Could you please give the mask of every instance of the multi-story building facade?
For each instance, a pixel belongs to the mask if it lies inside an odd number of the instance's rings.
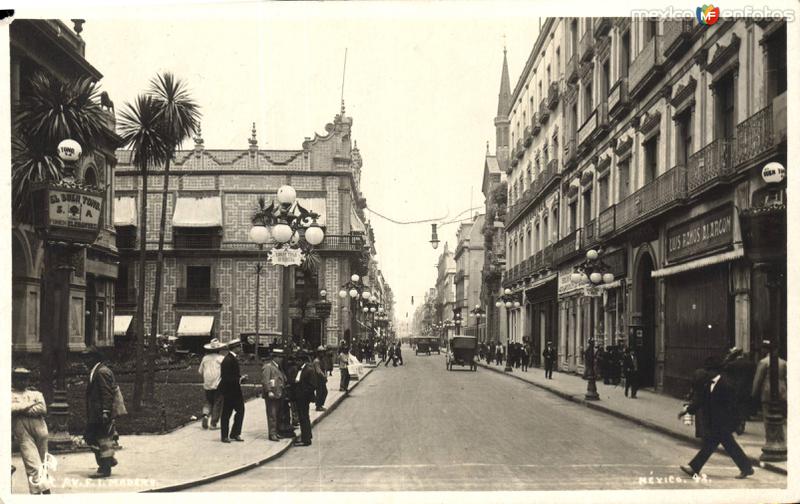
[[[327,296],[334,306],[325,324],[326,341],[322,341],[322,322],[314,309],[321,289],[334,294],[356,272],[374,287],[376,270],[370,267],[374,246],[371,230],[364,222],[365,199],[359,189],[362,161],[359,150],[351,141],[352,119],[340,113],[326,127],[326,134],[307,138],[298,150],[260,150],[254,128],[246,150],[207,150],[199,133],[193,149],[177,152],[169,178],[163,290],[159,333],[169,336],[216,336],[224,341],[233,338],[251,338],[256,328],[256,264],[262,263],[259,331],[275,341],[281,332],[282,282],[281,267],[266,262],[270,243],[261,250],[247,239],[260,195],[270,202],[281,185],[288,184],[296,189],[299,204],[320,215],[318,221],[325,231],[325,241],[313,250],[319,259],[316,269],[292,266],[289,302],[290,333],[297,341],[304,336],[306,345],[335,344],[343,337],[363,335],[363,315],[335,296]],[[131,164],[131,151],[120,150],[115,175],[116,224],[120,263],[116,288],[118,337],[129,334],[137,300],[138,217],[142,196],[140,172]],[[149,179],[145,313],[150,314],[163,183],[160,166],[150,170]]]
[[[706,26],[689,19],[561,18],[546,21],[521,82],[541,73],[554,45],[562,59],[550,63],[550,79],[561,86],[559,140],[556,190],[538,186],[527,194],[527,160],[538,144],[534,138],[527,147],[525,129],[513,131],[520,163],[510,168],[509,199],[521,207],[533,207],[552,197],[550,225],[553,269],[558,270],[558,343],[560,368],[580,372],[589,337],[604,346],[622,341],[638,351],[643,385],[680,396],[687,390],[691,373],[708,356],[719,356],[735,345],[754,355],[768,326],[764,275],[749,262],[742,241],[737,212],[763,200],[765,191],[760,169],[769,161],[786,162],[786,21],[737,19]],[[542,240],[517,223],[526,218],[511,210],[507,219],[509,264],[504,283],[527,294],[535,277],[524,264]],[[571,274],[588,249],[598,249],[615,281],[596,290],[572,283]],[[518,96],[508,115],[513,126],[523,123]],[[539,100],[537,76],[534,97]]]
[[[77,254],[70,277],[69,310],[69,335],[68,348],[73,351],[83,350],[88,344],[101,347],[113,345],[114,285],[117,274],[117,253],[113,220],[113,171],[115,163],[114,146],[105,146],[95,153],[83,155],[74,175],[86,185],[104,189],[105,204],[102,213],[100,233],[94,243]],[[30,79],[38,72],[59,80],[88,78],[95,82],[102,80],[102,74],[85,59],[85,43],[81,36],[84,20],[74,20],[73,30],[59,20],[17,19],[9,26],[11,114],[13,119],[17,114],[18,105],[28,92]],[[12,349],[16,352],[40,352],[42,347],[41,333],[58,310],[53,306],[48,310],[43,302],[42,281],[46,270],[45,259],[45,245],[27,217],[14,212],[11,235],[12,261]],[[113,113],[109,110],[106,117],[110,131],[115,129]]]
[[[476,215],[471,222],[461,224],[457,234],[457,245],[454,255],[456,266],[455,284],[456,288],[456,312],[461,315],[463,322],[462,334],[479,337],[481,341],[485,341],[485,319],[477,320],[472,313],[476,305],[483,306],[481,302],[481,282],[484,260],[483,228],[485,219],[485,215]]]
[[[439,258],[437,265],[436,298],[435,304],[436,310],[436,323],[442,324],[448,321],[452,321],[456,307],[456,295],[455,284],[456,266],[452,251],[450,251],[448,242],[445,242],[443,250]],[[454,327],[449,327],[444,332],[444,336],[448,338],[456,333]]]

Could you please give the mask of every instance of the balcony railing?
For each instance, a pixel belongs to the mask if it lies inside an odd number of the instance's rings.
[[[363,236],[358,234],[338,235],[330,235],[326,234],[323,242],[319,245],[314,247],[314,250],[335,251],[350,251],[357,252],[362,250],[365,244],[365,240]],[[221,250],[258,251],[257,245],[248,241],[223,241],[221,244]]]
[[[628,90],[628,81],[627,77],[620,78],[611,89],[608,96],[608,106],[609,114],[615,117],[619,114],[622,114],[627,108],[629,103]]]
[[[553,110],[557,107],[560,97],[560,81],[557,80],[550,83],[548,90],[547,102],[549,109]]]
[[[593,139],[602,132],[606,130],[608,126],[608,106],[607,102],[601,102],[598,106],[581,127],[578,132],[578,144],[579,148],[583,148],[588,141]]]
[[[219,289],[215,288],[196,288],[178,287],[176,294],[176,302],[179,303],[191,304],[195,303],[200,304],[204,304],[208,303],[215,304],[219,304]]]
[[[588,223],[584,225],[582,235],[582,240],[581,242],[582,248],[588,248],[592,246],[597,243],[598,239],[597,228],[597,220],[593,219]]]
[[[554,253],[554,245],[549,245],[543,250],[542,261],[540,268],[543,269],[553,269],[554,265],[553,263]]]
[[[615,229],[615,224],[616,206],[612,205],[601,212],[598,218],[598,234],[599,238],[604,238],[611,234]]]
[[[638,55],[631,65],[629,75],[630,93],[633,98],[645,89],[650,82],[661,70],[661,66],[663,62],[663,55],[660,49],[661,45],[661,36],[656,35],[649,41]]]
[[[209,234],[201,235],[191,235],[175,234],[173,237],[173,249],[192,249],[211,250],[220,248],[221,236]]]
[[[566,141],[564,145],[564,159],[565,167],[570,168],[574,167],[577,163],[577,147],[576,140],[573,138]]]
[[[558,158],[554,156],[547,164],[547,172],[553,176],[559,173],[559,169]]]
[[[541,130],[541,123],[538,114],[535,111],[532,117],[532,124],[531,124],[533,136],[535,137]]]
[[[687,197],[687,172],[685,166],[675,166],[643,187],[621,201],[616,206],[616,226],[618,230],[634,225],[671,207],[681,203]]]
[[[593,34],[591,30],[587,30],[583,35],[580,41],[580,61],[582,62],[590,60],[593,55],[594,51],[594,38]]]
[[[115,288],[115,302],[117,306],[122,305],[136,305],[138,297],[137,298],[138,290],[135,288]]]
[[[696,25],[691,19],[683,18],[672,19],[666,18],[663,23],[663,42],[662,44],[664,57],[664,61],[669,61],[672,57],[680,55],[690,40],[693,31]]]
[[[519,160],[520,159],[524,156],[525,149],[523,143],[521,139],[518,139],[516,145],[516,150],[515,148],[516,156]]]
[[[690,157],[687,169],[687,186],[689,193],[694,192],[731,175],[733,171],[732,160],[732,148],[734,143],[732,139],[720,139],[714,141]]]
[[[600,17],[595,19],[594,34],[595,38],[605,36],[609,32],[612,26],[612,18],[608,17]]]
[[[547,104],[547,98],[542,98],[539,105],[539,116],[541,124],[545,124],[549,118],[550,110]]]
[[[580,242],[581,230],[577,229],[560,240],[553,245],[553,257],[554,265],[561,263],[577,254],[580,250]]]
[[[754,160],[775,146],[777,142],[775,131],[780,131],[781,126],[776,124],[776,116],[773,110],[773,103],[754,114],[738,125],[736,129],[736,145],[735,166]],[[785,130],[785,123],[781,128]],[[783,118],[787,117],[783,112]]]
[[[532,130],[530,125],[525,127],[524,134],[524,145],[526,148],[531,146],[532,140]]]
[[[543,258],[543,250],[539,250],[539,251],[535,253],[532,257],[532,267],[533,271],[537,271],[538,272],[541,268],[542,270]]]
[[[578,61],[576,56],[573,52],[573,55],[569,59],[566,65],[566,72],[565,72],[568,83],[573,83],[577,82],[579,76],[578,73]]]

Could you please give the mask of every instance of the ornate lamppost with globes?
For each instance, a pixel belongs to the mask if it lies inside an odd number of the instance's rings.
[[[480,304],[476,304],[474,308],[470,310],[470,314],[476,319],[476,331],[475,336],[480,342],[479,333],[480,321],[482,317],[485,317],[486,311],[482,308]]]
[[[454,333],[456,336],[460,334],[460,330],[463,320],[460,312],[458,312],[454,310],[453,321],[455,328],[455,333]]]
[[[267,207],[263,207],[263,199],[259,200],[260,208],[252,219],[253,227],[261,228],[249,232],[251,240],[263,247],[269,234],[276,244],[269,252],[269,261],[274,265],[283,266],[282,277],[282,313],[281,322],[283,346],[288,349],[290,344],[289,325],[289,308],[292,274],[291,266],[299,266],[313,248],[323,242],[326,234],[316,221],[319,215],[304,208],[297,202],[295,189],[288,185],[283,185],[277,190],[276,199]]]
[[[507,316],[507,329],[509,337],[507,339],[506,358],[506,362],[504,370],[506,372],[513,372],[513,368],[511,367],[509,359],[507,357],[508,345],[510,342],[510,332],[511,328],[510,321],[510,312],[512,308],[518,309],[521,305],[519,294],[513,293],[510,288],[505,288],[502,296],[496,301],[495,306],[499,308],[501,307],[505,307]]]
[[[586,286],[585,295],[598,296],[597,286],[604,284],[608,285],[614,282],[614,276],[610,271],[610,267],[600,259],[602,249],[591,249],[586,252],[584,261],[574,267],[571,277],[572,282]],[[594,360],[595,360],[595,343],[594,334],[589,334],[586,353],[587,379],[587,390],[585,394],[585,400],[600,400],[597,390]]]
[[[326,332],[327,320],[331,313],[332,303],[327,300],[327,291],[323,288],[319,293],[320,299],[315,304],[315,310],[317,315],[321,320],[321,345],[326,346],[327,344],[327,337]]]
[[[370,300],[372,295],[367,286],[364,284],[360,275],[354,273],[347,282],[342,285],[338,294],[341,300],[349,298],[351,321],[356,323],[356,308],[361,302]],[[355,324],[351,324],[351,341],[346,342],[352,346],[355,335],[355,343],[358,344],[361,340],[358,336],[360,333],[355,326]]]

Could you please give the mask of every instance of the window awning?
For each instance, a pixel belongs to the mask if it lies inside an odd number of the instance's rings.
[[[122,336],[126,335],[131,323],[133,316],[131,315],[114,315],[114,336]]]
[[[744,248],[739,248],[734,250],[698,259],[684,263],[652,271],[651,276],[654,278],[669,276],[675,274],[693,270],[712,265],[734,260],[744,256]]]
[[[176,202],[175,209],[173,216],[173,226],[178,227],[198,228],[205,227],[221,227],[222,223],[222,210],[221,199],[218,195],[213,197],[202,197],[198,198],[188,197],[179,197]]]
[[[187,316],[189,315],[181,317],[177,333],[177,336],[210,336],[213,328],[214,320],[214,316]]]
[[[298,203],[307,210],[318,214],[317,223],[321,226],[326,226],[326,198],[297,198]]]
[[[118,227],[127,226],[137,226],[137,211],[135,197],[117,197],[114,199],[113,216],[113,224]]]
[[[357,232],[366,233],[366,228],[364,224],[361,220],[353,207],[351,207],[351,232]]]

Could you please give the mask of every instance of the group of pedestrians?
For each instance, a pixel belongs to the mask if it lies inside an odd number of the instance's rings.
[[[390,360],[393,366],[393,367],[397,367],[399,362],[399,365],[403,365],[402,351],[400,342],[399,341],[393,344],[389,343],[385,348],[385,354],[381,355],[384,361],[384,367],[388,366]]]
[[[532,363],[534,355],[533,348],[527,340],[522,343],[516,342],[509,343],[507,348],[500,342],[481,343],[478,348],[479,358],[484,360],[489,364],[495,362],[499,365],[505,362],[509,367],[519,369],[527,373],[529,367]],[[552,380],[552,373],[557,355],[549,340],[547,346],[542,353],[542,357],[545,367],[545,377]]]

